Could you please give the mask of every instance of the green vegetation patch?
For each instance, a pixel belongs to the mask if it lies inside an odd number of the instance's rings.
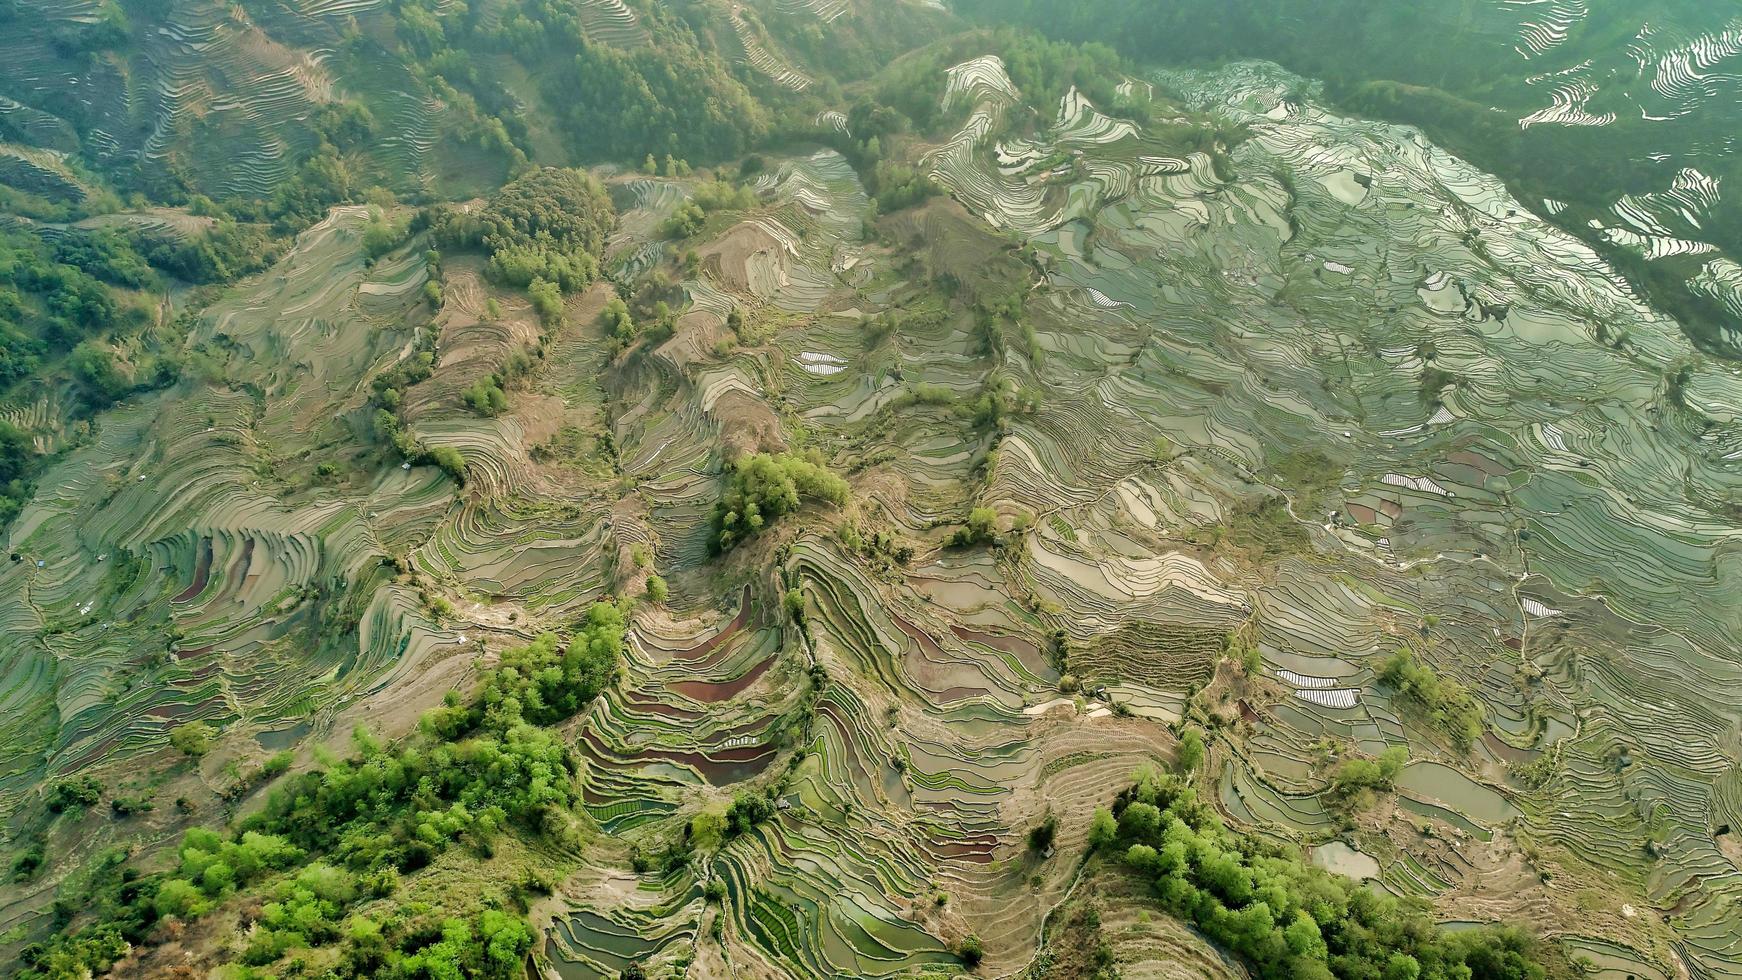
[[[1119,854],[1131,870],[1154,879],[1159,903],[1172,915],[1192,923],[1212,940],[1237,954],[1259,978],[1372,978],[1376,980],[1542,980],[1560,968],[1543,945],[1520,928],[1488,927],[1449,931],[1438,928],[1425,907],[1374,892],[1351,880],[1309,866],[1294,852],[1231,831],[1180,777],[1145,773],[1134,786],[1121,793],[1111,808],[1096,812],[1089,839],[1092,847],[1108,855]]]
[[[848,486],[844,480],[827,469],[820,456],[814,453],[807,456],[759,453],[744,456],[732,464],[727,474],[727,488],[716,510],[714,539],[716,548],[722,552],[758,534],[774,521],[798,510],[805,501],[823,502],[839,507],[847,502]]]

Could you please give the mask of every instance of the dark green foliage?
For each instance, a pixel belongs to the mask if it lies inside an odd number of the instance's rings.
[[[156,805],[149,796],[135,796],[133,797],[116,797],[112,799],[110,805],[112,813],[116,816],[124,818],[154,810]]]
[[[472,215],[449,209],[430,220],[435,239],[444,247],[484,249],[490,256],[488,272],[495,281],[523,289],[540,280],[556,284],[563,292],[574,292],[592,282],[598,275],[598,259],[615,219],[608,195],[598,180],[581,170],[548,167],[532,170],[502,188],[483,209]]]
[[[970,934],[961,940],[955,951],[957,956],[968,969],[972,970],[978,967],[984,957],[984,946],[982,940],[976,935]]]
[[[247,215],[249,219],[270,221],[282,232],[289,232],[317,222],[332,205],[354,199],[363,189],[348,163],[331,144],[323,144],[315,154],[304,160],[295,174],[279,186],[268,201]]]
[[[620,343],[626,345],[633,342],[639,332],[639,328],[634,319],[626,303],[619,297],[612,297],[605,305],[601,314],[602,320],[608,334]]]
[[[568,14],[540,5],[547,24],[570,37],[555,41],[570,59],[545,76],[546,100],[561,113],[562,129],[570,134],[575,152],[585,160],[639,160],[646,153],[702,161],[739,157],[768,131],[766,113],[743,85],[726,71],[723,59],[704,53],[687,26],[653,16],[661,35],[657,43],[625,51],[588,42],[577,25],[569,27]]]
[[[57,921],[64,921],[75,909],[93,918],[94,924],[78,931],[57,933],[48,943],[29,945],[19,952],[19,978],[51,980],[100,974],[127,952],[129,943],[141,942],[158,917],[154,907],[157,879],[141,876],[128,863],[125,851],[111,849],[98,855],[84,880],[67,882],[56,904]]]
[[[83,810],[101,801],[103,785],[88,775],[61,780],[53,784],[49,792],[48,809],[53,813],[61,813],[70,810]]]
[[[995,37],[994,46],[1003,60],[1010,79],[1031,103],[1041,105],[1056,103],[1070,88],[1075,87],[1098,105],[1113,112],[1119,102],[1115,90],[1128,66],[1114,49],[1092,38],[1082,38],[1083,43],[1056,42],[1034,33],[1017,30],[1001,30]]]
[[[1382,667],[1379,674],[1381,680],[1397,689],[1405,700],[1424,714],[1436,728],[1448,736],[1461,748],[1467,749],[1483,734],[1482,707],[1463,685],[1452,679],[1439,677],[1431,667],[1417,661],[1411,650],[1399,649]]]
[[[64,234],[55,241],[53,249],[54,261],[71,266],[114,285],[137,289],[152,285],[156,278],[148,263],[120,233],[112,229],[99,229],[87,231],[74,231]]]
[[[425,334],[417,350],[392,368],[379,374],[372,381],[373,403],[378,407],[373,419],[374,435],[388,442],[399,456],[408,462],[433,464],[441,468],[458,483],[464,485],[466,461],[460,451],[450,446],[430,448],[402,425],[398,414],[406,389],[429,378],[433,374],[434,354],[434,334]]]
[[[1259,980],[1430,978],[1437,980],[1542,980],[1548,975],[1539,943],[1518,929],[1488,927],[1450,932],[1439,930],[1425,906],[1404,902],[1303,863],[1295,854],[1255,838],[1232,834],[1186,782],[1176,777],[1148,774],[1115,800],[1116,831],[1110,834],[1100,813],[1090,841],[1100,851],[1120,854],[1136,873],[1154,877],[1158,899],[1168,912],[1198,927],[1207,937],[1241,957]]]
[[[583,170],[546,167],[534,170],[504,186],[481,212],[482,240],[491,250],[533,242],[546,243],[559,250],[599,253],[615,219],[608,196],[597,180]]]
[[[80,383],[84,397],[93,407],[102,407],[112,404],[132,391],[134,387],[132,375],[124,372],[111,346],[88,339],[74,348],[66,362],[69,372]]]
[[[280,251],[279,243],[260,225],[244,224],[225,218],[217,221],[203,234],[188,238],[139,236],[135,242],[152,265],[177,278],[196,284],[223,283],[262,270],[278,258]]]
[[[28,435],[9,423],[0,420],[0,527],[6,525],[29,498],[31,489],[28,480],[34,470],[37,458],[33,442]]]
[[[822,501],[838,507],[845,504],[849,491],[845,481],[828,470],[819,456],[802,457],[787,454],[771,455],[766,453],[742,456],[728,470],[727,487],[715,514],[715,545],[720,550],[728,550],[736,544],[761,532],[769,523],[798,510],[804,500]]]
[[[132,306],[123,306],[97,273],[115,279],[154,278],[142,259],[113,233],[68,235],[64,243],[52,249],[27,232],[0,229],[0,392],[33,375],[57,357],[67,354],[88,337],[143,324],[145,316]],[[96,405],[105,404],[132,387],[129,381],[112,371],[105,375],[101,371],[89,391]]]
[[[336,101],[324,104],[316,111],[312,124],[326,141],[342,151],[362,147],[381,132],[373,114],[365,104],[348,101]]]
[[[11,880],[15,882],[24,882],[33,878],[46,861],[45,843],[39,839],[32,842],[14,857],[11,867]]]
[[[970,547],[983,544],[994,544],[998,542],[999,536],[996,524],[998,512],[988,507],[976,507],[971,510],[965,525],[954,532],[949,540],[952,547]]]
[[[480,415],[488,417],[499,415],[507,408],[506,395],[502,387],[502,381],[497,375],[491,374],[480,379],[461,391],[461,400],[470,409]]]
[[[879,213],[890,213],[918,205],[931,197],[941,194],[943,189],[926,173],[906,165],[881,160],[876,166],[868,188],[874,195]]]
[[[1048,813],[1042,822],[1031,828],[1027,838],[1029,850],[1041,854],[1051,848],[1055,840],[1059,821],[1055,815]]]
[[[725,815],[725,836],[727,840],[749,833],[754,827],[773,818],[777,810],[775,802],[766,795],[740,792],[734,798]]]

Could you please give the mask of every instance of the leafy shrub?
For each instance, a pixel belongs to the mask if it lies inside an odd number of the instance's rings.
[[[971,510],[966,525],[954,532],[950,539],[950,545],[957,547],[969,547],[981,544],[996,543],[999,539],[996,526],[997,514],[994,509],[983,507],[976,507]]]
[[[1031,851],[1041,853],[1052,847],[1058,827],[1058,818],[1049,812],[1041,823],[1030,829],[1028,836],[1028,846]]]
[[[465,480],[466,461],[460,451],[452,447],[442,446],[429,450],[429,459],[458,483],[464,484]]]
[[[371,259],[379,257],[395,249],[406,240],[409,229],[409,219],[405,218],[394,219],[385,217],[377,212],[365,226],[362,241],[362,247],[365,255]]]
[[[24,882],[33,878],[46,861],[45,844],[40,840],[36,840],[14,857],[11,867],[11,880],[15,882]]]
[[[748,833],[756,826],[773,818],[777,810],[774,801],[765,795],[739,792],[734,798],[725,815],[726,828],[725,835],[728,840]]]
[[[111,800],[110,806],[113,814],[123,818],[154,810],[156,805],[149,797],[141,796],[134,797],[116,797]]]
[[[537,276],[526,286],[534,309],[544,324],[553,325],[560,321],[564,308],[561,289],[558,283]]]
[[[704,210],[695,201],[686,201],[675,209],[672,215],[661,225],[660,232],[662,237],[674,239],[686,239],[694,236],[702,230],[706,217]]]
[[[755,194],[747,187],[717,180],[703,182],[694,189],[689,200],[680,205],[661,227],[662,237],[681,239],[692,237],[701,231],[709,214],[722,211],[745,210],[754,207],[757,203]]]
[[[1343,760],[1332,774],[1330,793],[1335,800],[1352,809],[1364,809],[1372,803],[1376,793],[1390,790],[1396,778],[1402,771],[1408,760],[1408,749],[1403,746],[1392,746],[1384,750],[1377,760],[1354,756]]]
[[[499,378],[492,374],[476,381],[461,392],[461,401],[473,411],[482,416],[493,417],[501,414],[507,407],[507,400]]]
[[[982,940],[976,935],[971,934],[960,941],[955,950],[957,956],[969,970],[976,969],[984,957],[984,946]]]
[[[639,330],[626,303],[620,297],[612,297],[605,305],[601,314],[602,321],[609,335],[621,343],[626,344],[633,342]]]
[[[61,813],[70,809],[83,810],[101,801],[103,786],[92,777],[83,776],[57,781],[51,788],[48,801],[48,809],[53,813]]]
[[[1205,748],[1202,736],[1195,727],[1187,730],[1181,736],[1177,760],[1179,771],[1183,773],[1193,772],[1201,766],[1205,755]]]
[[[178,726],[170,732],[170,744],[186,755],[197,758],[209,751],[215,732],[210,725],[202,721],[195,721]]]

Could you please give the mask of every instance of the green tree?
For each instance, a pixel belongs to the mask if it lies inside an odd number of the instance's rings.
[[[507,407],[507,399],[499,378],[494,374],[479,379],[461,391],[461,400],[473,411],[482,416],[493,417],[501,414]]]
[[[1110,809],[1104,808],[1096,808],[1088,833],[1088,843],[1091,848],[1100,849],[1111,845],[1118,837],[1118,824]]]
[[[631,344],[639,332],[639,328],[635,322],[627,304],[621,298],[613,296],[606,303],[601,312],[601,318],[608,334],[622,344]]]
[[[1201,766],[1206,751],[1202,737],[1195,728],[1188,728],[1181,736],[1177,760],[1178,769],[1183,773],[1193,772]]]
[[[195,721],[178,726],[170,732],[170,742],[172,746],[190,757],[200,757],[207,753],[216,734],[210,725],[202,721]]]
[[[561,290],[557,283],[535,276],[526,287],[534,309],[544,324],[553,325],[560,321],[564,310],[564,303]]]
[[[466,460],[460,451],[450,446],[440,446],[430,450],[429,454],[431,461],[458,483],[465,484]]]
[[[1450,737],[1461,748],[1468,749],[1483,733],[1483,715],[1481,706],[1463,685],[1453,679],[1440,677],[1431,667],[1418,661],[1409,649],[1400,649],[1384,663],[1379,672],[1379,679],[1398,690],[1407,703],[1421,712],[1433,726]]]
[[[977,968],[984,958],[984,946],[982,941],[977,935],[971,934],[960,941],[956,949],[957,956],[966,967],[971,970]]]

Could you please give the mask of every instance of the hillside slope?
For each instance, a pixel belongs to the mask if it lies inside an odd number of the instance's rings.
[[[735,5],[597,2],[562,5],[234,7],[197,29],[191,4],[25,16],[38,45],[0,73],[11,125],[91,190],[76,206],[20,195],[13,231],[50,249],[85,223],[141,224],[258,259],[196,285],[136,237],[93,269],[145,263],[140,287],[100,286],[152,315],[62,338],[49,306],[29,307],[44,359],[7,392],[11,423],[32,440],[0,575],[0,809],[12,879],[0,887],[0,948],[23,976],[997,976],[1349,976],[1506,978],[1739,975],[1736,727],[1742,374],[1641,293],[1609,256],[1416,127],[1349,116],[1317,83],[1267,61],[1175,68],[961,22],[928,7],[815,0]],[[1159,770],[1195,838],[1142,816]],[[132,382],[94,400],[92,353],[104,350]],[[1192,866],[1212,901],[1148,885]]]

